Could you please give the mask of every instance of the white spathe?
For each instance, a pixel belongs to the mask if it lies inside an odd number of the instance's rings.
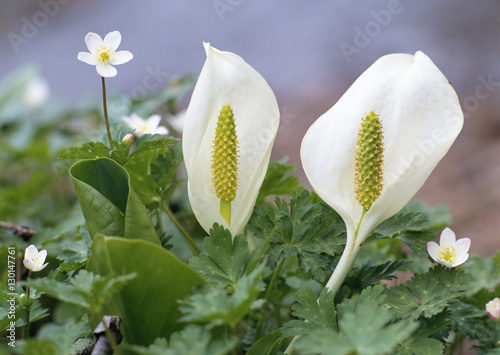
[[[321,198],[340,214],[346,224],[348,236],[348,244],[354,240],[355,231],[363,210],[356,200],[354,191],[355,153],[361,119],[372,110],[379,115],[383,128],[384,159],[383,168],[383,188],[380,196],[366,213],[358,232],[355,249],[366,239],[376,226],[402,209],[421,187],[435,167],[448,151],[463,126],[463,116],[456,93],[442,73],[424,53],[418,51],[415,55],[403,54],[394,54],[383,56],[362,74],[332,108],[320,117],[309,129],[304,137],[301,148],[301,159],[306,174],[312,186]]]
[[[263,77],[240,57],[234,53],[221,51],[211,47],[209,43],[204,43],[207,58],[201,72],[184,118],[183,141],[183,151],[188,177],[188,194],[194,213],[202,227],[208,233],[215,221],[231,231],[233,237],[243,229],[250,217],[261,185],[266,173],[272,148],[279,125],[279,108],[273,92]],[[230,227],[220,213],[220,200],[216,195],[212,183],[211,160],[212,148],[218,117],[223,105],[230,105],[233,110],[239,147],[239,176],[240,182],[235,199],[232,203],[231,222]]]

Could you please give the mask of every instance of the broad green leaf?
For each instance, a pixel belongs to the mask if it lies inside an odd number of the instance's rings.
[[[382,280],[391,280],[397,277],[394,274],[405,266],[407,262],[403,260],[397,261],[389,261],[382,264],[375,265],[371,265],[371,263],[365,264],[358,268],[352,268],[343,283],[348,286],[351,290],[357,293],[361,293],[362,290],[375,283]]]
[[[471,281],[469,286],[466,291],[466,295],[469,297],[475,294],[483,288],[491,291],[500,281],[500,266],[496,263],[492,257],[485,257],[478,255],[471,255],[463,267],[466,272],[471,275]]]
[[[482,338],[487,336],[487,332],[484,323],[479,319],[483,317],[485,313],[484,309],[479,309],[471,305],[460,302],[449,304],[449,309],[451,313],[449,317],[453,322],[453,329],[464,336],[468,336],[472,339]]]
[[[443,354],[444,346],[439,340],[431,338],[412,338],[408,340],[397,346],[394,352],[394,355],[422,355],[439,354]]]
[[[128,343],[143,345],[151,344],[157,337],[166,337],[183,326],[177,321],[180,315],[177,302],[192,292],[193,287],[204,282],[202,277],[172,254],[160,246],[155,245],[142,240],[136,240],[96,235],[92,244],[92,254],[88,262],[87,269],[104,276],[116,276],[134,273],[138,275],[117,293],[113,295],[112,300],[104,308],[107,314],[115,314],[121,317],[123,334]]]
[[[455,269],[448,269],[438,265],[424,274],[416,274],[404,285],[399,285],[386,290],[387,298],[386,303],[390,306],[397,317],[417,319],[422,315],[427,318],[429,318],[443,310],[450,302],[456,302],[458,297],[464,294],[469,282],[470,276],[462,272]]]
[[[233,239],[230,231],[215,223],[210,232],[211,237],[206,237],[203,246],[208,254],[202,254],[189,260],[189,264],[203,276],[210,285],[219,288],[223,288],[229,285],[234,287],[242,274],[248,247],[247,241],[243,235],[238,235]]]
[[[76,163],[71,167],[70,172],[72,182],[85,218],[90,235],[94,237],[96,233],[131,238],[143,239],[160,246],[159,238],[147,213],[139,198],[131,187],[128,172],[118,164],[109,158],[98,158],[91,160],[83,160]]]

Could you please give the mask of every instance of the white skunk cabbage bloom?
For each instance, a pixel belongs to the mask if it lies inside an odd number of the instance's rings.
[[[464,263],[469,257],[468,251],[470,247],[471,241],[469,238],[462,238],[457,240],[454,232],[449,228],[445,228],[441,234],[440,239],[440,245],[433,241],[427,243],[427,249],[430,256],[437,262],[447,267],[455,267]]]
[[[241,232],[249,219],[268,166],[272,147],[279,125],[279,109],[275,96],[264,78],[240,57],[233,53],[220,51],[205,43],[206,59],[184,118],[183,139],[183,150],[188,178],[188,194],[194,213],[202,227],[208,232],[216,222],[230,230],[233,236]]]
[[[499,298],[495,298],[486,304],[486,311],[488,316],[495,321],[499,321],[500,319],[500,300]]]
[[[317,119],[304,136],[301,148],[301,158],[304,170],[312,186],[321,198],[340,214],[347,226],[347,242],[345,254],[337,267],[347,272],[361,246],[377,225],[392,216],[405,206],[420,188],[435,167],[448,151],[463,126],[463,116],[456,93],[442,73],[424,53],[418,51],[415,55],[403,54],[393,54],[382,57],[363,73],[331,109]],[[330,291],[339,287],[345,276],[333,274],[335,288],[329,282]]]
[[[34,245],[30,245],[25,251],[25,255],[24,258],[23,263],[28,270],[35,272],[40,271],[46,267],[49,264],[47,263],[44,264],[47,254],[47,250],[41,250],[39,253],[37,249]]]

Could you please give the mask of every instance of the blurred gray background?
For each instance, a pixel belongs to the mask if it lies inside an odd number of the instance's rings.
[[[210,42],[216,48],[237,53],[264,76],[276,94],[282,115],[281,124],[273,154],[275,160],[289,155],[291,163],[296,163],[303,183],[307,182],[300,167],[299,150],[301,138],[311,123],[332,106],[356,78],[381,55],[397,52],[413,53],[419,49],[429,55],[456,89],[466,116],[464,131],[417,196],[429,205],[449,204],[454,219],[452,227],[459,237],[471,237],[472,251],[491,256],[500,246],[500,130],[499,104],[500,92],[500,2],[492,0],[442,0],[438,2],[403,0],[327,1],[285,0],[168,0],[117,1],[79,0],[1,0],[0,8],[0,80],[19,66],[31,63],[39,65],[42,74],[49,82],[52,96],[61,98],[68,107],[89,96],[99,101],[101,86],[95,69],[77,60],[77,52],[86,50],[84,36],[90,31],[103,35],[114,30],[120,30],[123,39],[119,49],[130,50],[134,55],[133,61],[118,67],[118,76],[107,81],[108,90],[132,96],[158,89],[172,76],[199,72],[205,59],[202,41]]]

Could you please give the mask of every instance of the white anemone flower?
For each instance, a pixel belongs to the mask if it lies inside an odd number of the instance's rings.
[[[445,228],[441,234],[440,239],[440,245],[433,241],[427,243],[427,249],[430,256],[437,262],[447,267],[455,267],[464,263],[469,257],[468,251],[470,247],[471,241],[469,238],[462,238],[457,240],[454,232],[449,228]]]
[[[207,57],[194,90],[190,103],[185,115],[183,134],[183,150],[188,178],[188,194],[194,213],[202,227],[208,232],[216,222],[230,230],[233,236],[241,232],[248,221],[267,170],[272,147],[279,125],[279,108],[273,92],[263,77],[240,57],[233,53],[218,50],[205,43],[205,49]]]
[[[25,255],[24,258],[23,263],[28,270],[35,272],[40,271],[46,267],[49,264],[47,263],[44,264],[47,254],[47,250],[41,250],[39,253],[37,249],[34,245],[30,245],[25,251]]]
[[[95,67],[99,75],[103,77],[113,77],[117,75],[117,70],[112,66],[123,64],[131,60],[133,57],[132,53],[128,51],[116,51],[121,41],[121,35],[119,31],[114,31],[107,34],[103,40],[98,34],[90,32],[85,36],[85,42],[90,53],[86,52],[78,52],[78,59],[88,64],[97,66]]]
[[[122,117],[122,121],[129,127],[135,130],[134,134],[139,137],[145,134],[159,134],[165,136],[169,134],[169,132],[167,128],[163,126],[159,126],[161,120],[161,116],[156,114],[151,116],[145,120],[133,112],[130,116],[126,116]]]
[[[500,321],[500,300],[499,298],[495,298],[486,304],[486,311],[488,316],[492,319],[496,321]]]
[[[316,120],[304,136],[301,148],[301,158],[304,170],[312,186],[321,198],[340,214],[346,224],[347,232],[346,248],[338,266],[327,285],[330,290],[337,291],[363,243],[369,236],[376,226],[402,209],[417,192],[435,167],[448,151],[463,126],[463,116],[456,93],[445,77],[429,58],[422,51],[415,54],[393,54],[382,57],[363,73],[331,109]],[[378,133],[373,146],[368,136],[362,136],[360,127],[369,119],[375,123]],[[367,205],[363,206],[358,200],[365,197],[359,183],[360,179],[373,192]],[[367,144],[368,154],[363,158],[358,157],[358,147],[365,149]],[[376,153],[376,161],[371,160],[370,148]],[[375,165],[374,176],[369,177],[371,166]]]

